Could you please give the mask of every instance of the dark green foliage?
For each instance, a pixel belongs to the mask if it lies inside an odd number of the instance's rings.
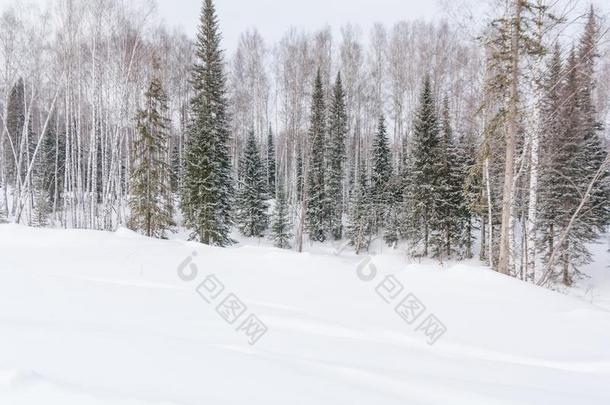
[[[468,207],[464,193],[464,187],[467,173],[463,167],[466,163],[454,138],[450,120],[449,101],[445,99],[442,111],[441,134],[439,145],[439,150],[441,165],[439,173],[437,206],[438,212],[438,223],[441,232],[435,234],[433,244],[437,250],[436,254],[442,257],[451,257],[453,252],[462,253],[462,249],[469,241],[467,226],[470,220]]]
[[[46,132],[43,137],[39,153],[35,163],[34,174],[34,224],[38,226],[43,226],[48,225],[48,218],[50,214],[56,210],[62,196],[65,166],[65,137],[58,136],[56,119],[54,115],[50,120]]]
[[[309,138],[310,142],[309,149],[309,162],[307,176],[307,187],[306,208],[307,230],[312,241],[324,242],[327,238],[328,216],[328,203],[325,190],[325,149],[326,127],[324,93],[320,71],[319,70],[316,76],[312,98]]]
[[[172,175],[171,182],[172,192],[177,193],[180,191],[181,187],[182,162],[181,155],[179,139],[177,137],[173,137],[171,144],[171,148],[170,159]]]
[[[276,204],[274,210],[271,229],[272,233],[272,239],[275,243],[276,247],[284,249],[290,249],[290,242],[293,238],[292,229],[292,225],[290,220],[285,192],[282,185],[278,185]]]
[[[350,244],[354,246],[358,255],[363,250],[368,248],[372,231],[371,209],[370,192],[365,167],[361,164],[358,171],[358,179],[355,192],[353,192],[350,201],[350,206],[347,229],[346,233]]]
[[[393,175],[388,184],[388,188],[386,204],[387,208],[387,214],[385,222],[384,240],[390,247],[395,247],[401,236],[402,220],[400,207],[403,197],[403,189],[404,183],[401,176]]]
[[[482,196],[482,184],[481,175],[477,165],[477,143],[474,134],[470,133],[460,137],[457,148],[458,152],[457,175],[462,181],[461,189],[462,195],[462,201],[458,211],[458,215],[461,220],[461,228],[457,240],[458,245],[462,250],[459,256],[469,259],[473,257],[473,249],[475,225],[475,216],[480,212]]]
[[[7,135],[4,148],[6,156],[7,178],[8,182],[15,182],[18,170],[17,165],[21,160],[21,176],[24,176],[23,172],[26,167],[27,163],[24,158],[24,152],[26,152],[22,146],[22,141],[25,141],[23,134],[26,123],[25,89],[23,79],[19,79],[17,83],[12,88],[8,98],[6,123]]]
[[[297,201],[303,201],[304,181],[304,168],[303,153],[300,147],[297,152],[296,163],[295,161],[296,169],[296,183]]]
[[[236,217],[237,225],[243,236],[250,237],[261,237],[268,226],[268,207],[266,200],[267,181],[263,164],[253,130],[249,134],[243,156],[240,161],[240,180],[237,192],[237,208]]]
[[[539,247],[546,262],[555,251],[559,258],[558,263],[562,269],[562,282],[567,285],[572,284],[574,274],[579,274],[579,267],[591,261],[591,255],[586,244],[597,240],[610,221],[610,191],[607,180],[608,173],[595,185],[589,199],[573,224],[564,243],[559,247],[559,239],[581,202],[585,191],[604,160],[607,153],[600,136],[601,129],[592,99],[597,30],[595,17],[592,11],[578,50],[572,50],[565,68],[561,69],[560,51],[556,49],[549,71],[544,113],[547,124],[544,136],[546,145],[543,150],[542,184],[539,223],[541,242]]]
[[[345,97],[340,74],[338,74],[333,91],[332,100],[329,111],[330,118],[328,148],[328,156],[327,189],[329,205],[329,227],[331,235],[336,240],[340,240],[343,236],[343,215],[344,209],[343,202],[344,198],[343,193],[343,181],[345,174],[346,152],[346,140],[348,129],[347,114],[346,110]]]
[[[408,238],[417,246],[423,242],[423,255],[428,256],[430,242],[434,242],[434,250],[437,254],[442,248],[439,241],[439,234],[442,228],[441,195],[441,176],[444,165],[440,151],[440,144],[438,120],[436,114],[435,102],[432,95],[430,80],[426,77],[415,119],[411,153],[407,163],[407,184],[405,188],[405,231]]]
[[[145,96],[145,107],[138,112],[137,121],[137,137],[133,145],[130,199],[129,203],[131,211],[129,226],[132,230],[141,232],[150,237],[165,238],[167,233],[175,224],[173,220],[173,196],[171,190],[171,169],[169,161],[169,125],[167,98],[160,81],[157,77],[153,77]]]
[[[541,177],[539,194],[540,196],[538,220],[538,226],[539,249],[543,254],[543,258],[546,262],[552,253],[554,248],[556,233],[556,220],[563,209],[557,201],[558,196],[556,192],[564,181],[556,172],[558,163],[556,152],[565,152],[563,145],[566,133],[563,128],[564,118],[560,112],[568,111],[568,103],[564,104],[562,98],[563,92],[567,88],[562,77],[564,73],[563,64],[561,57],[561,50],[557,44],[547,69],[547,76],[545,82],[545,94],[542,107],[542,115],[546,125],[543,127],[541,147]],[[570,82],[574,85],[575,76],[570,76]],[[575,60],[572,55],[571,63],[575,64]]]
[[[275,198],[276,194],[276,179],[277,173],[276,160],[276,156],[274,140],[273,133],[271,127],[269,127],[267,141],[267,154],[266,165],[267,187],[268,193],[271,198]]]
[[[206,244],[225,246],[233,242],[228,235],[232,226],[231,207],[233,192],[229,146],[230,138],[223,56],[220,47],[221,35],[219,31],[218,21],[212,0],[205,0],[201,16],[200,26],[195,47],[196,53],[196,62],[193,69],[192,80],[194,96],[191,102],[191,113],[188,128],[188,139],[184,161],[184,178],[182,190],[182,207],[186,224],[195,231],[191,236]]]
[[[371,173],[370,196],[371,207],[374,213],[373,220],[373,226],[375,231],[385,226],[389,208],[389,201],[390,195],[388,187],[392,174],[392,168],[389,143],[388,142],[384,117],[380,115],[376,134],[373,141],[371,156],[372,160],[371,165]]]

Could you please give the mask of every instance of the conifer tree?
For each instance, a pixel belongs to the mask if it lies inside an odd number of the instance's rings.
[[[573,212],[580,202],[580,198],[578,187],[582,186],[584,158],[582,140],[579,133],[580,121],[581,117],[578,108],[578,99],[575,95],[578,90],[578,82],[577,77],[578,61],[574,49],[572,49],[565,71],[566,82],[562,92],[563,106],[561,110],[562,127],[558,141],[558,149],[553,152],[550,170],[556,174],[561,173],[561,179],[557,179],[555,186],[545,205],[546,209],[556,214],[553,220],[555,231],[559,234],[567,225]],[[571,264],[578,264],[578,257],[585,253],[584,241],[577,235],[578,231],[583,229],[578,222],[562,246],[553,245],[552,250],[559,249],[561,253],[561,260],[563,281],[567,286],[572,283]],[[558,237],[553,236],[553,240],[558,240]],[[548,212],[545,217],[549,216]]]
[[[44,226],[48,225],[49,215],[56,211],[62,192],[63,188],[65,161],[65,138],[57,135],[56,118],[52,117],[42,141],[41,148],[35,165],[34,174],[34,225],[39,226]]]
[[[586,205],[574,222],[570,225],[573,213],[579,208],[585,190],[602,163],[596,161],[604,152],[599,137],[595,114],[589,96],[592,77],[583,78],[580,68],[587,69],[586,62],[572,49],[563,75],[566,79],[561,89],[559,112],[556,125],[558,129],[557,138],[553,143],[554,148],[549,154],[549,162],[542,177],[549,182],[543,189],[544,197],[541,205],[545,242],[542,246],[545,251],[545,260],[555,254],[559,255],[563,283],[571,286],[575,274],[579,274],[579,267],[591,261],[591,255],[585,244],[595,241],[604,230],[609,221],[610,206],[608,185],[602,180],[595,187]],[[559,246],[559,235],[569,229],[567,236]]]
[[[350,199],[350,206],[348,218],[348,223],[346,233],[350,244],[355,247],[357,255],[363,250],[368,248],[370,236],[372,232],[370,193],[366,172],[363,162],[359,166],[356,188]]]
[[[23,151],[21,143],[22,141],[24,128],[26,124],[25,90],[23,79],[20,78],[12,88],[9,95],[7,106],[7,116],[6,121],[7,137],[5,140],[6,143],[4,148],[6,156],[7,168],[7,176],[9,182],[15,182],[18,170],[17,169],[18,163],[21,159],[22,167],[27,163],[23,161]],[[23,176],[23,169],[21,173]]]
[[[388,212],[388,206],[389,194],[388,185],[392,176],[392,168],[389,144],[386,132],[385,120],[383,115],[379,117],[377,129],[373,142],[371,154],[372,161],[371,164],[371,174],[370,195],[372,208],[374,212],[373,222],[374,231],[376,231],[381,227],[385,226],[385,222]]]
[[[174,225],[173,216],[173,200],[171,190],[171,168],[169,162],[169,134],[168,101],[160,80],[156,75],[157,69],[155,65],[155,75],[151,80],[149,87],[145,95],[145,107],[139,111],[137,117],[137,137],[133,145],[133,168],[131,172],[130,208],[132,213],[128,224],[132,230],[139,231],[150,237],[165,238],[167,232]]]
[[[267,184],[263,163],[257,145],[255,136],[252,130],[248,136],[247,142],[243,156],[240,161],[240,180],[237,192],[237,208],[236,219],[239,230],[245,237],[261,237],[268,226],[268,206],[265,199],[266,194]]]
[[[464,258],[471,259],[474,255],[473,251],[474,239],[474,232],[476,228],[475,216],[481,212],[482,188],[482,183],[481,174],[477,164],[477,142],[473,133],[466,133],[459,138],[458,145],[458,174],[461,178],[462,182],[462,203],[460,218],[463,220],[459,244],[464,247]],[[479,226],[483,228],[485,224],[481,223]]]
[[[221,35],[214,5],[212,0],[204,0],[200,21],[200,26],[195,46],[196,58],[191,81],[194,93],[191,103],[191,113],[188,128],[188,139],[184,161],[184,178],[182,194],[182,207],[186,223],[195,232],[190,236],[205,244],[224,246],[232,243],[229,234],[232,223],[231,208],[233,192],[229,146],[230,135],[227,108],[226,81],[224,70],[223,54],[220,48]]]
[[[405,190],[406,214],[406,233],[409,239],[416,245],[423,242],[423,255],[427,257],[432,236],[439,232],[441,220],[439,206],[441,198],[439,194],[439,182],[442,163],[439,151],[439,131],[435,103],[432,93],[430,81],[426,76],[420,99],[419,107],[416,113],[412,143],[411,155],[408,160],[407,172],[409,177]],[[434,248],[438,252],[438,245]]]
[[[172,142],[170,157],[172,176],[171,182],[172,192],[177,193],[181,190],[182,178],[181,174],[182,172],[182,163],[180,147],[178,139],[174,139],[174,142]]]
[[[583,35],[580,41],[578,52],[578,69],[577,73],[578,87],[578,110],[581,117],[579,130],[582,134],[582,144],[583,161],[587,162],[583,168],[584,184],[588,184],[603,163],[607,154],[606,141],[602,140],[604,127],[598,116],[593,98],[593,94],[596,86],[596,73],[595,68],[598,51],[599,29],[595,10],[591,7]],[[584,213],[582,219],[589,228],[588,240],[595,240],[605,229],[610,220],[610,186],[608,182],[609,174],[606,170],[594,188],[589,203],[589,209]]]
[[[310,142],[309,147],[309,161],[307,177],[307,199],[306,208],[307,230],[312,241],[324,242],[327,238],[328,218],[328,203],[325,190],[325,149],[326,127],[324,94],[324,90],[320,71],[318,70],[315,81],[312,99],[309,135]]]
[[[303,153],[302,148],[298,148],[297,153],[295,164],[296,166],[296,187],[297,201],[301,202],[303,201],[304,181],[304,168]]]
[[[387,210],[387,214],[385,224],[384,241],[391,247],[395,247],[401,236],[402,223],[401,220],[400,203],[402,202],[404,181],[400,175],[394,174],[391,178],[388,184],[387,201],[386,200]]]
[[[545,89],[545,94],[542,101],[542,117],[545,123],[543,129],[541,147],[541,177],[539,195],[539,212],[537,224],[538,251],[542,252],[544,262],[548,260],[554,249],[556,233],[559,225],[555,222],[562,208],[557,202],[557,198],[561,198],[556,193],[560,184],[564,180],[556,173],[556,152],[562,151],[563,124],[565,118],[562,113],[568,110],[568,100],[564,103],[563,97],[567,80],[563,79],[564,71],[560,47],[557,43],[547,67],[547,73],[544,85]],[[574,64],[575,60],[571,57],[571,63]],[[569,81],[573,83],[574,77]]]
[[[441,122],[441,136],[439,142],[441,165],[439,173],[438,190],[439,198],[437,202],[440,228],[442,232],[436,236],[441,238],[434,243],[441,249],[438,253],[445,257],[450,257],[454,248],[461,248],[462,236],[462,231],[465,227],[466,205],[464,198],[463,191],[465,181],[464,172],[460,165],[460,157],[457,145],[454,139],[450,119],[449,101],[446,97],[443,104]]]
[[[271,229],[272,233],[272,239],[275,243],[275,246],[282,249],[290,249],[290,241],[293,239],[292,226],[289,216],[288,205],[285,192],[281,183],[278,187],[276,203],[274,210]]]
[[[267,187],[268,193],[271,198],[276,198],[276,177],[277,173],[276,160],[276,156],[274,138],[271,127],[270,125],[268,130],[267,145],[266,165]]]
[[[329,121],[328,160],[327,189],[329,204],[329,227],[332,237],[336,240],[340,240],[343,236],[343,225],[342,221],[344,209],[343,202],[344,198],[343,193],[343,181],[345,174],[346,150],[346,140],[348,129],[347,114],[346,110],[345,97],[340,73],[339,72],[333,89],[332,100],[329,110]]]

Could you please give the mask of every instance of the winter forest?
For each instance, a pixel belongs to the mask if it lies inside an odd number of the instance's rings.
[[[587,245],[599,241],[610,223],[610,161],[607,137],[610,112],[610,52],[607,21],[602,11],[582,2],[546,0],[490,0],[494,15],[481,17],[475,33],[453,18],[436,22],[404,21],[391,26],[377,25],[366,31],[355,25],[341,26],[338,38],[330,26],[314,31],[290,29],[278,43],[268,43],[254,27],[243,32],[236,49],[229,53],[222,48],[223,21],[218,18],[213,0],[202,0],[199,31],[188,34],[155,21],[153,4],[112,0],[54,0],[45,8],[17,2],[0,13],[0,221],[38,227],[71,228],[113,231],[123,226],[150,237],[165,239],[182,228],[193,241],[227,248],[239,237],[264,238],[280,248],[303,252],[315,243],[343,244],[363,255],[375,246],[403,250],[409,258],[430,258],[441,262],[479,259],[499,272],[537,285],[572,284],[592,257]]]

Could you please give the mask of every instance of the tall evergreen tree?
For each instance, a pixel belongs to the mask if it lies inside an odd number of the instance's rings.
[[[595,241],[610,221],[610,194],[607,183],[602,180],[595,185],[591,196],[581,213],[569,227],[573,214],[581,203],[584,193],[600,166],[601,161],[597,161],[604,153],[598,132],[599,126],[596,122],[589,91],[593,77],[587,76],[585,80],[579,69],[588,69],[584,60],[572,49],[563,75],[566,79],[561,89],[559,109],[556,113],[558,130],[557,139],[553,143],[554,149],[549,155],[549,162],[545,169],[544,179],[550,182],[543,187],[544,198],[541,207],[543,212],[541,216],[546,230],[543,234],[546,239],[542,249],[547,249],[544,258],[550,258],[554,254],[559,255],[563,284],[571,285],[575,274],[579,274],[579,267],[591,261],[591,255],[586,244]],[[564,241],[559,246],[559,237],[567,228],[569,231]]]
[[[470,259],[474,256],[473,247],[475,238],[474,233],[476,226],[475,216],[481,213],[482,187],[481,173],[477,164],[477,148],[478,144],[474,133],[470,132],[460,136],[458,143],[458,175],[461,179],[462,183],[462,203],[460,218],[463,220],[459,244],[464,247],[464,257]],[[479,226],[483,228],[485,224],[481,223]]]
[[[358,171],[356,189],[352,194],[350,201],[350,206],[348,218],[348,223],[346,233],[350,244],[354,246],[358,255],[364,249],[368,249],[370,238],[372,231],[370,191],[364,163],[360,163]]]
[[[155,72],[145,96],[145,107],[138,112],[137,121],[137,136],[133,146],[133,168],[131,172],[131,180],[130,201],[131,217],[129,221],[130,228],[136,231],[140,231],[150,237],[165,238],[168,230],[174,225],[173,216],[173,201],[171,189],[171,169],[169,159],[169,133],[170,121],[168,117],[168,103],[166,94],[158,77]]]
[[[437,202],[441,233],[436,236],[440,239],[434,243],[441,249],[438,253],[445,257],[450,257],[453,251],[462,247],[462,232],[465,226],[467,210],[463,192],[465,180],[464,171],[460,166],[461,162],[459,151],[454,139],[450,119],[449,101],[446,97],[443,104],[441,120],[441,135],[439,144],[441,163],[438,185],[439,200]]]
[[[181,189],[182,179],[182,156],[180,148],[180,144],[179,139],[175,138],[170,142],[171,148],[170,157],[170,161],[172,172],[171,186],[174,193],[178,193]]]
[[[345,96],[340,73],[337,76],[333,91],[331,104],[329,110],[329,119],[330,123],[329,128],[328,153],[327,189],[329,204],[329,227],[332,237],[336,240],[340,240],[343,236],[343,215],[344,209],[343,180],[345,175],[346,151],[346,139],[348,130],[347,113],[346,109]]]
[[[556,158],[556,152],[563,152],[562,138],[565,134],[563,126],[566,120],[562,112],[569,111],[569,104],[573,99],[563,100],[567,80],[563,78],[564,70],[560,47],[557,43],[547,67],[547,72],[544,85],[545,89],[545,94],[542,101],[542,118],[545,123],[543,129],[541,147],[541,177],[539,193],[539,213],[537,220],[538,251],[543,252],[543,261],[547,262],[554,249],[556,233],[559,225],[556,221],[562,209],[557,199],[561,196],[556,194],[564,181],[556,171],[561,167],[555,167],[558,162]],[[570,62],[575,69],[575,59],[570,57]],[[569,81],[574,84],[574,76]]]
[[[290,249],[290,242],[293,238],[292,227],[289,216],[288,205],[285,192],[282,185],[278,185],[276,204],[274,210],[271,230],[273,235],[271,235],[276,247],[283,249]]]
[[[271,126],[269,126],[267,140],[266,168],[267,184],[267,189],[270,197],[275,199],[276,195],[276,177],[277,173],[276,160],[276,155],[274,138]]]
[[[371,174],[370,195],[372,207],[374,214],[373,218],[375,231],[379,228],[385,226],[386,219],[388,212],[388,203],[390,196],[388,185],[392,176],[393,169],[392,168],[389,143],[387,137],[384,115],[380,115],[378,122],[377,131],[374,137],[371,154]]]
[[[225,246],[233,242],[228,235],[232,224],[231,213],[231,205],[233,193],[229,147],[230,134],[227,109],[226,82],[222,52],[220,48],[221,35],[214,5],[212,0],[204,0],[200,21],[200,26],[195,47],[196,53],[196,62],[193,69],[192,82],[194,94],[191,103],[191,114],[188,129],[188,139],[184,164],[184,180],[182,194],[182,206],[186,223],[195,232],[190,236],[206,244]]]
[[[429,77],[426,77],[424,83],[419,106],[415,116],[411,155],[408,162],[408,181],[405,189],[406,215],[406,233],[410,240],[416,245],[423,242],[423,255],[428,256],[431,236],[435,236],[441,228],[441,222],[439,205],[441,200],[439,182],[443,164],[439,146],[439,130],[435,103],[432,93]],[[437,253],[440,246],[435,246]]]
[[[303,201],[304,181],[304,169],[303,152],[302,148],[298,147],[297,154],[295,162],[296,182],[296,187],[297,201],[301,202]]]
[[[578,110],[581,116],[579,132],[582,132],[582,144],[583,161],[587,162],[583,173],[586,185],[595,175],[607,156],[607,142],[603,134],[604,125],[600,120],[593,99],[593,95],[596,85],[596,60],[599,56],[598,52],[599,30],[598,19],[592,6],[583,35],[580,41],[578,52],[578,69],[577,73],[578,87]],[[606,226],[610,221],[610,185],[608,184],[609,174],[606,170],[594,188],[589,203],[589,208],[583,215],[583,220],[590,228],[589,239],[595,240],[604,231]]]
[[[267,183],[263,164],[257,144],[254,132],[252,130],[248,136],[247,142],[242,159],[240,161],[240,180],[237,192],[237,208],[236,219],[238,227],[243,235],[247,237],[261,237],[268,226],[268,206],[265,200],[267,187]]]
[[[35,164],[34,175],[34,186],[35,190],[34,194],[34,225],[40,226],[44,226],[48,224],[49,215],[56,211],[58,205],[61,198],[63,187],[65,164],[65,137],[59,136],[57,132],[56,118],[54,115],[51,119],[46,132],[43,138],[39,154]]]
[[[325,184],[325,148],[326,128],[324,92],[320,70],[318,69],[314,85],[311,108],[311,118],[309,133],[309,161],[307,177],[307,196],[306,209],[307,229],[311,240],[316,241],[323,242],[327,239],[328,217],[328,202],[326,197]]]
[[[13,183],[16,179],[18,170],[17,165],[20,160],[22,163],[22,167],[28,163],[24,161],[22,142],[24,129],[26,122],[25,89],[23,79],[20,78],[12,88],[10,92],[7,104],[7,113],[6,122],[7,136],[4,149],[6,156],[8,181]],[[20,174],[23,176],[23,169]]]
[[[391,178],[388,184],[387,198],[386,202],[387,212],[385,223],[384,240],[390,247],[395,247],[401,236],[401,216],[400,205],[403,199],[403,191],[404,181],[402,177],[404,171],[404,167],[400,173],[394,173]]]

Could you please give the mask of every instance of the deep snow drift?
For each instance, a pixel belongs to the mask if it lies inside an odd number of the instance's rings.
[[[219,250],[190,242],[149,240],[124,230],[113,233],[32,229],[13,225],[0,225],[0,405],[143,404],[283,404],[331,405],[348,404],[610,404],[610,312],[590,303],[522,283],[473,264],[462,264],[443,269],[435,264],[409,264],[398,253],[388,253],[371,258],[376,271],[350,252],[335,253],[332,248],[302,254],[251,245]],[[254,314],[267,328],[266,334],[243,325]],[[445,325],[447,331],[420,326],[432,314]],[[406,300],[402,318],[395,310],[410,293],[420,301]],[[222,307],[233,296],[237,305]]]

